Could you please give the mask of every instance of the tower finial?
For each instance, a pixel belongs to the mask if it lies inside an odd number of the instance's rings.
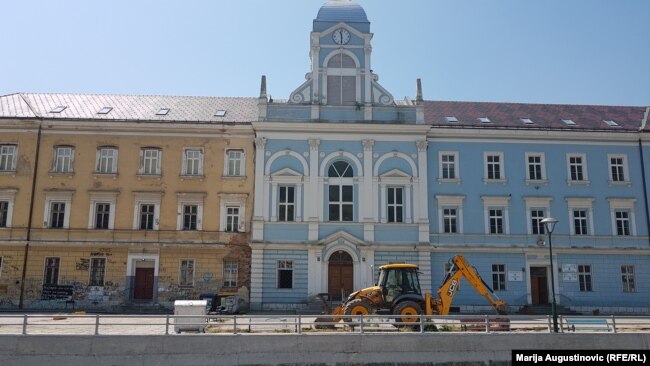
[[[418,103],[423,101],[422,89],[421,80],[420,78],[417,79],[416,96],[416,102],[418,102]]]
[[[267,96],[266,79],[266,75],[262,75],[261,80],[260,94],[259,98],[262,99],[262,98],[266,100]]]

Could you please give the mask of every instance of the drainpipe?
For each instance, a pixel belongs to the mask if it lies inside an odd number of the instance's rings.
[[[30,203],[27,230],[26,241],[24,251],[24,257],[21,280],[19,305],[19,309],[23,309],[24,301],[24,294],[28,259],[31,236],[32,222],[34,206],[34,199],[35,195],[39,161],[41,140],[42,123],[39,123],[37,137],[34,170],[32,180]]]
[[[650,107],[646,107],[646,111],[645,111],[641,126],[639,129],[639,134],[640,132],[638,143],[640,157],[642,178],[643,189],[644,197],[644,202],[646,218],[646,226],[648,233],[649,247],[650,245],[650,213],[649,208],[647,187],[645,167],[643,149],[641,135],[645,130],[650,112]]]

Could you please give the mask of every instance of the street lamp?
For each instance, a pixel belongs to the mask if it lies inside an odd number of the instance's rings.
[[[553,327],[554,333],[558,333],[558,319],[556,305],[556,299],[554,283],[554,269],[553,265],[552,242],[552,234],[556,225],[558,220],[548,217],[541,220],[541,222],[544,226],[548,234],[549,243],[550,263],[551,280],[552,300],[552,307]]]

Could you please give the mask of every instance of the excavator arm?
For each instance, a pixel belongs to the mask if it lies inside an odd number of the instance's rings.
[[[441,315],[448,315],[453,299],[459,287],[462,277],[464,277],[471,286],[481,295],[485,297],[497,312],[499,314],[506,314],[507,305],[504,301],[499,299],[494,292],[483,280],[474,267],[470,266],[463,255],[456,255],[449,261],[453,264],[438,291],[438,299],[434,300],[427,300],[427,313],[436,312]]]

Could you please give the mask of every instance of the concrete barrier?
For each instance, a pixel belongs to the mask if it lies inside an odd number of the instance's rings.
[[[512,349],[650,349],[650,333],[602,334],[473,334],[435,333],[431,334],[285,334],[263,335],[251,334],[229,335],[198,335],[190,334],[163,336],[88,336],[66,335],[0,335],[0,358],[2,366],[70,366],[157,365],[161,366],[206,365],[359,365],[371,364],[392,365],[510,365]]]

